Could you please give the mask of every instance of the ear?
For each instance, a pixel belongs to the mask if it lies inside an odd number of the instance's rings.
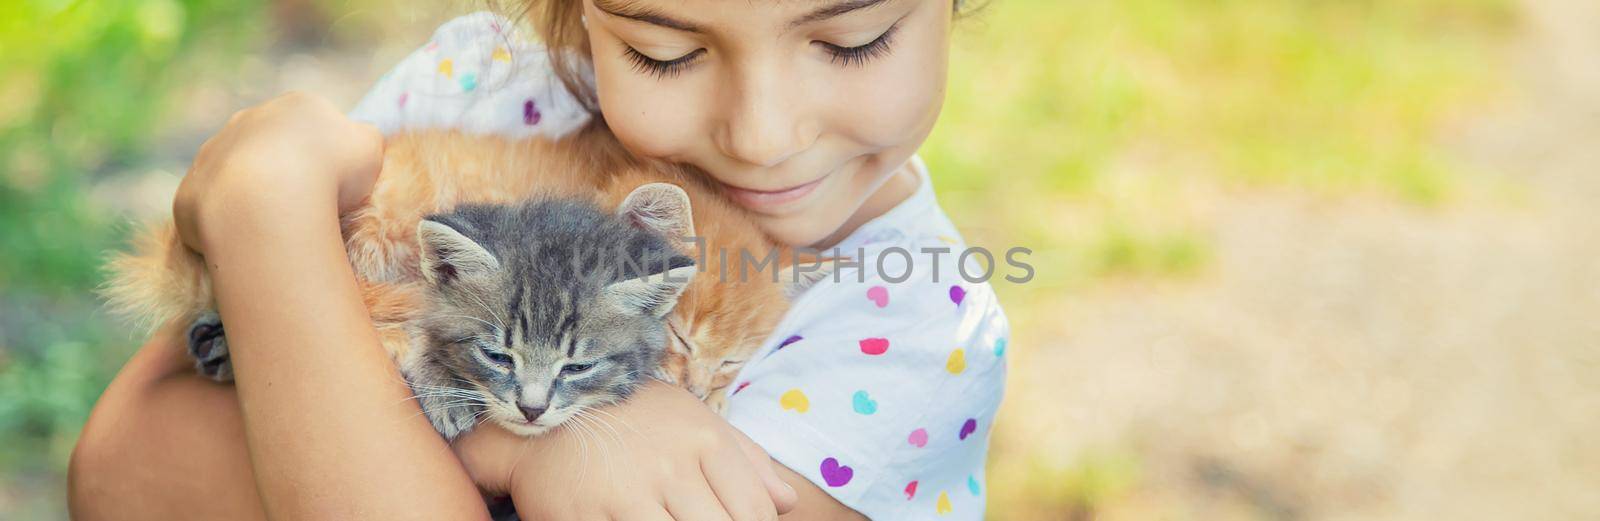
[[[679,297],[698,270],[688,257],[676,256],[672,264],[677,266],[660,273],[625,280],[611,284],[603,290],[600,298],[603,304],[627,315],[659,318],[663,317],[675,307]],[[685,260],[688,264],[682,265]]]
[[[460,278],[486,275],[497,271],[500,267],[497,259],[479,244],[447,225],[434,221],[423,219],[418,226],[418,238],[421,249],[422,274],[431,284],[440,285],[447,284]]]
[[[619,206],[618,213],[636,227],[661,234],[672,240],[676,240],[694,236],[694,230],[690,201],[686,193],[678,186],[667,183],[649,183],[634,189]]]
[[[783,287],[786,297],[792,301],[817,283],[828,278],[833,274],[836,263],[828,259],[791,265],[780,270],[779,275],[779,282]],[[806,270],[799,270],[803,265]]]

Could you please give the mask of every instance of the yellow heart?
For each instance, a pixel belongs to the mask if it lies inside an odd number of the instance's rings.
[[[789,410],[795,410],[796,412],[803,413],[807,412],[809,408],[809,401],[805,394],[798,389],[791,389],[783,394],[780,398],[779,402],[782,409]]]
[[[960,374],[966,367],[965,358],[963,349],[957,348],[949,355],[946,366],[947,371],[953,374]]]
[[[496,61],[507,62],[511,62],[511,56],[506,48],[502,47],[497,47],[492,54],[492,60]]]
[[[953,510],[953,507],[947,493],[945,492],[941,492],[938,497],[936,504],[936,512],[940,515],[950,514]]]
[[[453,61],[449,59],[444,59],[438,63],[438,72],[448,77],[453,76]]]

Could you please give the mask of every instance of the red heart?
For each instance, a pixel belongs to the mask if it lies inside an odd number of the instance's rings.
[[[914,480],[907,484],[904,490],[907,500],[910,500],[914,498],[918,485],[918,481]]]
[[[889,347],[889,340],[882,338],[868,338],[859,341],[860,350],[865,354],[870,355],[880,355],[885,353]]]

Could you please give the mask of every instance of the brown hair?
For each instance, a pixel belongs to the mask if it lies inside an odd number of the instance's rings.
[[[586,78],[583,72],[588,68],[591,57],[587,31],[582,20],[582,0],[524,0],[520,14],[511,18],[527,20],[546,47],[555,73],[569,92],[591,112],[599,113],[598,101],[594,87]],[[953,0],[952,4],[957,16],[979,10],[985,2],[977,2],[980,6],[965,10],[962,8],[970,3],[966,0]]]

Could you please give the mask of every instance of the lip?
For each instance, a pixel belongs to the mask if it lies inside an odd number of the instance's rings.
[[[774,210],[803,199],[812,193],[828,176],[824,176],[807,183],[787,188],[771,191],[748,189],[724,183],[727,194],[740,205],[752,210]]]

